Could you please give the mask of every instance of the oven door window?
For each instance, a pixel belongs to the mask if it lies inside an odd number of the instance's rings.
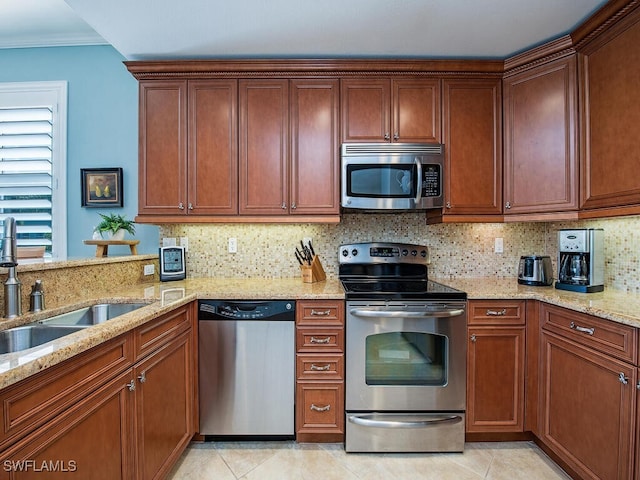
[[[378,198],[412,198],[416,197],[416,169],[415,164],[409,163],[402,164],[392,164],[376,165],[378,164],[350,165],[347,168],[347,188],[349,196],[357,197]]]
[[[366,339],[366,355],[365,376],[366,384],[374,386],[384,385],[397,386],[445,386],[447,382],[447,360],[448,340],[446,336],[421,332],[392,332],[369,335]]]

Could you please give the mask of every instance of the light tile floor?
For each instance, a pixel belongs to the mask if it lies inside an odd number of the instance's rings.
[[[169,476],[167,480],[238,480],[286,480],[291,479],[314,480],[396,479],[427,480],[477,480],[481,479],[502,480],[566,480],[570,478],[532,442],[478,443],[466,443],[464,453],[416,454],[346,454],[342,444],[299,444],[292,442],[221,442],[191,443]]]

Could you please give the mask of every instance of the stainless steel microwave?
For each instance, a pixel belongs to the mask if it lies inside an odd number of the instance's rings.
[[[443,180],[444,168],[444,148],[443,144],[375,143],[351,143],[341,145],[341,204],[343,208],[371,210],[405,210],[439,208],[444,205]]]

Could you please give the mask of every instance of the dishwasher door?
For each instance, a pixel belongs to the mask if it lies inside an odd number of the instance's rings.
[[[200,434],[212,436],[245,436],[294,437],[295,355],[295,324],[293,320],[271,320],[267,319],[251,320],[226,320],[212,319],[204,320],[199,320],[199,372]]]

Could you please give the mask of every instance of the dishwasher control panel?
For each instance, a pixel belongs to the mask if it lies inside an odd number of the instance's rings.
[[[252,320],[261,319],[291,321],[295,321],[295,302],[291,300],[259,301],[247,301],[241,300],[237,301],[199,300],[198,320]]]

